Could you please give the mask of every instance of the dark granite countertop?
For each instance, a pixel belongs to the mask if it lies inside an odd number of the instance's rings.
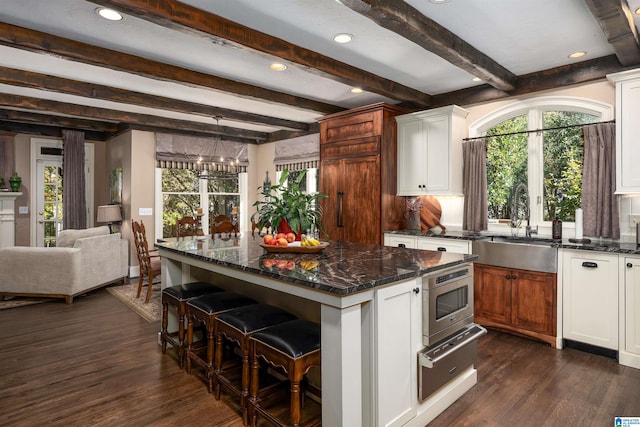
[[[580,243],[572,242],[567,238],[560,241],[549,242],[549,246],[566,249],[584,250],[600,252],[605,252],[617,254],[640,254],[640,247],[635,242],[624,240],[620,240],[593,238],[588,243]],[[432,237],[463,240],[472,240],[470,241],[489,239],[494,236],[501,237],[506,235],[493,232],[485,231],[480,232],[464,231],[444,231],[440,233],[435,233],[431,231],[395,230],[397,231],[385,231],[385,233],[425,237]],[[533,240],[552,240],[544,237],[534,237]]]
[[[316,254],[268,253],[259,244],[262,239],[258,236],[245,235],[235,239],[225,240],[208,238],[199,241],[188,238],[183,240],[156,243],[156,247],[190,257],[234,269],[245,271],[339,295],[348,295],[398,281],[421,276],[428,273],[474,260],[477,256],[381,246],[337,241],[331,241],[329,247]]]

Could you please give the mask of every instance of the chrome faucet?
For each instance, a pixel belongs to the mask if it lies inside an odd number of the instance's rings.
[[[526,206],[525,217],[527,224],[525,230],[525,237],[530,239],[532,234],[538,234],[538,225],[534,228],[530,226],[530,198],[527,185],[521,183],[516,186],[513,197],[512,217],[512,221],[516,222],[520,219],[518,212],[518,196],[520,191],[524,191],[526,199]]]

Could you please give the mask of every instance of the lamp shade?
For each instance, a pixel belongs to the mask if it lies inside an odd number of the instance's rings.
[[[119,205],[106,205],[102,206],[98,206],[97,213],[97,223],[108,223],[121,221],[122,219],[121,213]]]

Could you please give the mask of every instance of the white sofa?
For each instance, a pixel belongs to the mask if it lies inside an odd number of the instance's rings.
[[[107,226],[80,230],[64,230],[59,233],[57,240],[57,247],[51,248],[19,246],[0,248],[0,300],[10,295],[64,298],[68,304],[72,303],[74,297],[107,284],[119,281],[124,281],[128,273],[128,241],[121,239],[120,233],[110,234]]]

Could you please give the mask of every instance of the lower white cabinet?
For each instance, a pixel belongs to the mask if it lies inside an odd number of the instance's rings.
[[[588,251],[560,249],[560,253],[562,261],[562,279],[563,311],[562,322],[563,326],[562,337],[566,339],[614,350],[618,350],[618,254],[613,255]]]
[[[401,426],[416,416],[417,410],[417,353],[421,340],[421,296],[420,279],[414,279],[406,282],[377,290],[376,304],[375,346],[374,367],[377,371],[378,382],[375,386],[375,398],[378,418],[374,425],[381,426]]]
[[[624,332],[621,336],[621,347],[619,355],[620,363],[640,369],[640,257],[621,256],[621,277],[623,286],[621,288],[624,298],[621,303],[624,304],[624,310],[621,310],[621,316],[620,323]]]

